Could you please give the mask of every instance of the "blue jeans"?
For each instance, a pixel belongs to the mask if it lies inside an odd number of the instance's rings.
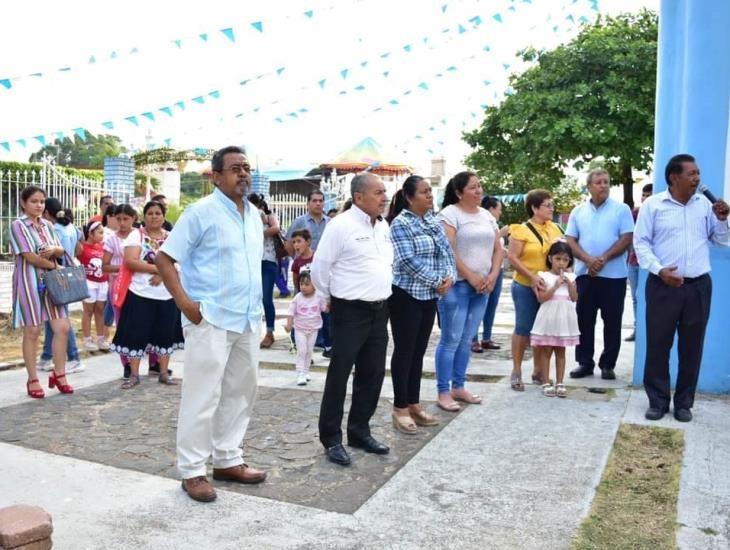
[[[264,260],[261,265],[262,280],[263,302],[267,331],[272,332],[274,331],[275,320],[276,314],[273,299],[273,289],[275,281],[278,275],[278,266],[276,262]]]
[[[636,327],[637,294],[638,287],[639,267],[638,265],[634,265],[628,264],[628,281],[630,286],[634,317],[634,327]]]
[[[435,359],[438,392],[443,393],[464,387],[466,372],[470,356],[471,339],[484,315],[489,295],[477,293],[467,281],[459,281],[438,301],[438,310],[440,318],[441,336],[436,348]]]
[[[496,279],[494,288],[489,295],[485,312],[482,320],[483,328],[482,341],[490,341],[492,336],[492,330],[497,308],[499,301],[502,288],[503,278],[503,270],[500,270],[498,278]],[[472,341],[477,342],[479,341],[478,334],[478,326]]]
[[[323,321],[322,327],[319,329],[315,344],[315,346],[320,347],[327,349],[331,347],[330,330],[330,313],[326,312],[322,312],[321,316]]]
[[[280,292],[280,296],[283,297],[289,296],[291,293],[288,287],[288,277],[289,261],[289,257],[286,257],[278,261],[277,268],[278,269],[277,276],[275,283]]]
[[[520,336],[525,336],[529,337],[540,305],[535,293],[531,287],[513,281],[511,290],[515,311],[515,323],[514,334]]]
[[[50,323],[46,321],[44,324],[45,326],[45,336],[41,360],[47,361],[52,359],[52,346],[53,332],[51,328]],[[75,332],[72,326],[68,333],[67,352],[67,360],[70,361],[78,360],[80,359],[75,336]]]
[[[114,320],[115,320],[113,308],[111,301],[108,296],[107,302],[105,302],[103,322],[106,327],[110,327],[114,325]]]

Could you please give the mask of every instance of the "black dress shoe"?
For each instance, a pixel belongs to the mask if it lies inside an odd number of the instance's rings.
[[[350,447],[359,448],[369,453],[379,454],[383,455],[389,453],[389,447],[375,440],[372,436],[368,436],[368,437],[361,439],[348,438],[348,444]]]
[[[322,353],[322,357],[327,358],[331,358],[332,356],[332,348],[330,347],[331,348],[326,348]]]
[[[674,413],[674,417],[677,421],[684,422],[690,422],[692,419],[692,414],[690,410],[685,408],[677,409],[675,407]]]
[[[333,446],[326,449],[326,453],[329,460],[334,463],[341,465],[346,466],[351,464],[351,460],[347,452],[341,443]]]
[[[593,376],[593,368],[585,365],[581,365],[570,372],[570,378],[581,378],[589,376]]]
[[[629,336],[624,339],[624,341],[629,342],[634,342],[635,340],[635,331],[629,335]]]
[[[652,407],[647,409],[645,414],[645,418],[649,420],[654,420],[652,421],[660,420],[664,416],[668,409],[664,409]]]
[[[617,378],[613,369],[607,369],[602,368],[601,371],[601,378],[605,380],[614,380]]]

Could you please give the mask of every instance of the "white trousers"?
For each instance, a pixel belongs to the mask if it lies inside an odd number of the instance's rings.
[[[295,365],[297,373],[302,374],[308,374],[310,369],[310,365],[315,344],[318,332],[315,330],[311,332],[296,330],[294,335],[297,348],[297,355]]]
[[[206,461],[212,455],[214,468],[229,468],[243,463],[241,444],[249,424],[257,389],[259,339],[260,327],[248,328],[241,334],[214,326],[203,319],[199,325],[189,325],[184,328],[185,342],[184,371],[177,429],[177,453],[178,469],[183,479],[206,475]]]

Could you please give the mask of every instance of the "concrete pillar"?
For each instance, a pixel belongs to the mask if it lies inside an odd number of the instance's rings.
[[[674,154],[688,153],[696,157],[702,176],[701,181],[717,196],[730,197],[730,63],[727,56],[730,51],[730,2],[726,0],[662,0],[659,22],[659,39],[655,147],[655,192],[666,190],[663,167]],[[730,393],[730,363],[727,359],[725,340],[728,336],[727,323],[730,289],[727,283],[730,273],[730,249],[712,246],[711,254],[713,287],[711,318],[708,327],[698,388],[701,392]],[[637,315],[637,335],[635,353],[634,384],[642,385],[646,349],[644,287],[646,276],[644,271],[640,278]],[[676,349],[672,355],[672,380],[676,379]]]

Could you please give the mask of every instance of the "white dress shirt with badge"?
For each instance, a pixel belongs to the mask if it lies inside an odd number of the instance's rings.
[[[665,267],[677,266],[677,275],[692,278],[698,277],[710,272],[709,247],[710,242],[724,246],[730,246],[730,233],[727,220],[720,222],[712,211],[712,204],[702,195],[695,193],[685,205],[676,201],[667,190],[653,195],[643,203],[640,209],[634,233],[634,247],[641,267],[656,275]]]
[[[393,254],[388,223],[380,217],[372,225],[370,216],[353,204],[349,210],[337,216],[328,223],[320,241],[312,264],[311,273],[314,286],[319,293],[327,298],[331,296],[346,300],[361,300],[371,302],[385,300],[391,295]]]

